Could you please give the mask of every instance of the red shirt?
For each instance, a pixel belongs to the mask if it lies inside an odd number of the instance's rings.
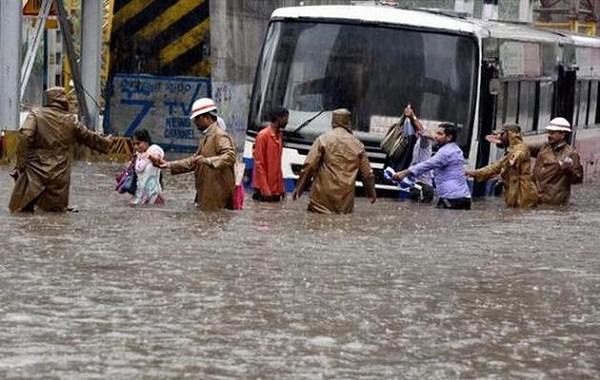
[[[275,132],[271,124],[258,133],[254,146],[254,150],[253,187],[260,190],[261,196],[284,195],[284,188],[282,168],[282,154],[283,150],[282,131]]]

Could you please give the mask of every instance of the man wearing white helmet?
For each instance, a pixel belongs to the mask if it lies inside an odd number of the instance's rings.
[[[580,157],[575,148],[568,144],[568,136],[571,132],[571,127],[569,122],[563,117],[558,117],[551,120],[549,124],[546,128],[548,141],[546,143],[528,146],[532,156],[536,158],[534,168],[534,175],[540,203],[555,205],[564,205],[569,202],[571,185],[583,182],[583,169],[580,163]]]
[[[213,100],[208,98],[201,98],[194,102],[190,118],[195,124],[203,136],[200,140],[198,149],[195,155],[185,159],[169,162],[157,157],[152,157],[154,164],[162,168],[170,168],[171,174],[179,174],[194,171],[196,192],[196,201],[202,210],[215,210],[224,208],[233,209],[233,201],[235,186],[234,165],[236,161],[236,152],[232,138],[219,126],[217,119],[217,107]]]

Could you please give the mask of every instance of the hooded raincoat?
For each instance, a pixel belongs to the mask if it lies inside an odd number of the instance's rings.
[[[209,160],[209,164],[196,165],[194,156],[181,160],[171,162],[171,174],[179,174],[194,171],[195,176],[196,198],[199,207],[205,211],[212,211],[225,208],[233,210],[233,198],[235,190],[235,184],[234,165],[236,161],[236,154],[233,141],[229,135],[215,122],[204,131],[205,137],[201,140],[196,154],[204,156]]]
[[[332,122],[332,130],[318,137],[313,144],[306,158],[296,186],[295,194],[299,195],[310,186],[308,210],[317,213],[351,213],[354,207],[355,183],[359,172],[364,185],[365,193],[370,199],[375,199],[374,175],[367,157],[364,145],[351,133],[350,118],[350,112],[346,110],[336,110],[333,115]]]
[[[17,150],[17,157],[16,168],[19,174],[16,180],[9,204],[10,212],[31,211],[37,205],[39,209],[46,211],[64,212],[68,208],[71,167],[74,145],[78,143],[85,145],[95,150],[107,153],[111,145],[111,139],[90,131],[77,120],[75,115],[69,112],[69,102],[63,87],[53,87],[46,90],[47,106],[32,109],[21,128]]]
[[[524,143],[520,133],[511,132],[507,132],[509,137],[509,145],[508,152],[501,160],[479,169],[475,171],[475,181],[483,181],[491,178],[499,174],[504,182],[504,196],[505,202],[507,207],[528,208],[535,207],[538,202],[538,198],[531,167],[531,157],[528,148]]]
[[[578,184],[583,182],[583,170],[580,160],[579,153],[571,146],[565,142],[561,142],[555,146],[545,143],[542,145],[530,146],[530,151],[532,156],[536,157],[533,171],[540,203],[555,205],[565,205],[569,202],[572,184]],[[568,157],[572,160],[571,169],[567,170],[563,169],[560,163]]]

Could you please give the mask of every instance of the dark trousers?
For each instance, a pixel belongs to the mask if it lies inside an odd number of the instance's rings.
[[[256,189],[252,197],[254,199],[252,200],[267,202],[278,202],[282,200],[283,196],[284,195],[277,195],[265,196],[261,195],[260,191]]]
[[[453,199],[445,198],[439,198],[436,208],[452,209],[469,210],[471,209],[471,198],[457,198]]]

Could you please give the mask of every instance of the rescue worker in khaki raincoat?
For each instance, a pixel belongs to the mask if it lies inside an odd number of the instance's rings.
[[[217,119],[217,107],[213,100],[206,98],[202,98],[195,101],[192,107],[192,113],[190,117],[204,137],[199,141],[199,148],[194,156],[177,161],[169,162],[155,156],[150,157],[154,164],[162,168],[170,168],[171,174],[179,174],[194,171],[195,177],[196,201],[201,209],[205,211],[212,211],[225,208],[233,210],[233,201],[235,186],[234,165],[236,161],[236,152],[232,138],[219,126]]]
[[[366,195],[371,198],[371,203],[376,202],[376,195],[374,183],[374,175],[367,157],[364,145],[352,134],[350,122],[351,113],[345,109],[333,110],[332,123],[332,130],[318,137],[313,144],[306,158],[293,195],[293,201],[301,196],[302,192],[311,186],[309,198],[308,211],[319,213],[351,213],[354,207],[355,185],[359,171]]]
[[[482,168],[475,170],[467,170],[466,175],[472,177],[477,181],[483,181],[491,178],[499,174],[503,180],[504,186],[503,192],[506,206],[520,208],[531,208],[536,206],[538,202],[537,192],[533,178],[530,153],[523,141],[519,125],[507,123],[497,132],[502,145],[508,147],[506,155],[498,161]]]
[[[529,149],[532,156],[536,158],[533,172],[540,203],[554,205],[564,205],[568,204],[570,196],[572,184],[578,184],[583,182],[583,170],[580,160],[579,153],[571,146],[567,143],[567,135],[571,132],[570,123],[562,117],[558,117],[551,120],[549,125],[546,127],[548,142],[541,144],[529,145]]]
[[[112,142],[111,137],[104,137],[89,130],[76,120],[76,116],[69,112],[69,100],[64,88],[60,87],[51,87],[45,91],[46,106],[32,109],[19,131],[19,138],[16,167],[13,175],[16,180],[9,204],[10,212],[33,212],[35,207],[43,211],[58,212],[65,212],[68,207],[72,157],[75,144],[79,143],[101,152],[108,153]]]

